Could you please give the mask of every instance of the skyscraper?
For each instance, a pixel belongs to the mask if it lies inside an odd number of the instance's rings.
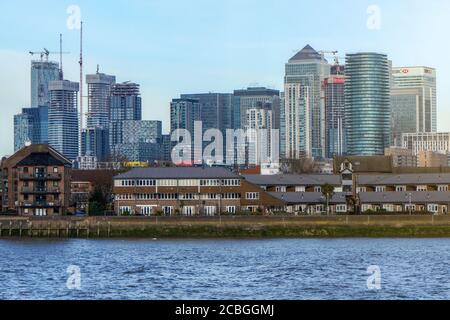
[[[273,126],[273,114],[271,109],[265,108],[250,108],[246,110],[247,118],[245,122],[246,124],[245,130],[247,131],[248,153],[248,163],[256,165],[265,164],[268,160],[272,158],[272,150],[271,137]]]
[[[14,116],[14,150],[17,151],[25,147],[27,141],[33,144],[48,144],[48,106],[42,106],[34,108],[23,108],[21,113]]]
[[[273,114],[273,128],[279,129],[280,110],[280,93],[278,90],[270,89],[263,87],[251,87],[241,90],[235,90],[233,95],[237,98],[236,103],[238,104],[240,120],[240,128],[245,128],[248,124],[246,123],[247,117],[247,110],[250,109],[256,108],[260,109],[263,108],[272,110]]]
[[[108,157],[110,152],[109,139],[109,133],[108,129],[100,126],[87,128],[82,130],[81,140],[81,151],[82,157],[95,157],[98,162],[105,162]]]
[[[116,144],[113,151],[114,155],[121,158],[125,158],[130,161],[140,161],[140,162],[160,160],[162,137],[162,121],[127,120],[123,122],[122,143],[120,144]]]
[[[408,112],[415,114],[416,122],[416,129],[411,133],[418,132],[437,132],[437,119],[436,110],[437,106],[436,85],[436,70],[428,67],[399,67],[392,70],[393,85],[395,97],[393,100],[393,119],[402,117],[400,113],[405,111],[405,107],[409,110]],[[415,102],[412,96],[415,96]],[[410,89],[408,92],[406,89]]]
[[[347,153],[350,155],[361,156],[384,155],[384,149],[390,146],[390,120],[391,116],[390,93],[390,71],[389,62],[387,56],[383,54],[373,53],[357,53],[355,54],[347,54],[345,71],[346,75],[345,92],[345,103],[347,143]]]
[[[41,60],[39,61],[32,61],[31,66],[31,107],[48,106],[50,101],[49,90],[49,82],[51,81],[60,80],[60,73],[59,64],[55,62]]]
[[[104,128],[109,128],[109,123],[111,100],[111,90],[116,81],[116,77],[97,72],[96,74],[86,76],[86,80],[88,89],[88,106],[87,127],[90,128],[100,126]]]
[[[201,150],[194,150],[194,139],[195,129],[194,131],[196,121],[201,121],[201,106],[198,99],[173,99],[170,105],[170,127],[171,135],[173,135],[174,131],[178,129],[184,129],[188,131],[191,136],[191,147],[190,154],[182,154],[183,158],[193,158],[195,154],[203,154]],[[198,162],[203,162],[203,159],[194,159]],[[181,140],[181,136],[177,138]],[[175,145],[176,143],[171,142]]]
[[[289,60],[285,68],[285,88],[284,92],[285,96],[285,122],[286,132],[285,136],[286,142],[286,157],[295,159],[304,156],[319,158],[325,157],[325,119],[324,94],[322,87],[324,79],[330,75],[330,66],[323,56],[308,45]]]
[[[324,80],[325,102],[325,122],[326,158],[332,158],[335,156],[342,156],[345,152],[345,129],[344,125],[345,95],[345,77],[342,75],[331,75]]]
[[[79,84],[77,83],[66,80],[59,80],[49,82],[49,89],[50,101],[48,113],[48,132],[49,144],[56,150],[71,160],[76,160],[78,154],[79,132],[78,128],[79,124],[78,119],[77,105],[78,99]]]
[[[119,84],[113,84],[111,91],[110,123],[109,131],[110,129],[110,145],[113,150],[114,145],[123,143],[123,139],[122,135],[123,131],[123,122],[127,120],[142,120],[142,98],[141,100],[139,85],[134,83],[127,82]]]

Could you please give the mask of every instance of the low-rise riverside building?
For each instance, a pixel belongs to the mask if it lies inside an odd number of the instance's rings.
[[[38,216],[63,215],[67,213],[67,209],[69,205],[70,193],[70,188],[71,162],[57,151],[47,145],[29,145],[18,151],[13,155],[2,160],[1,165],[1,209],[2,213],[16,213],[20,215],[33,215]]]
[[[182,215],[189,216],[200,215],[211,216],[223,213],[234,214],[245,212],[265,212],[272,208],[285,206],[283,201],[269,194],[257,186],[247,181],[243,177],[223,168],[138,168],[114,177],[115,210],[118,215],[149,215],[160,214],[168,216],[173,215]]]
[[[375,212],[402,213],[419,213],[442,214],[448,214],[450,206],[450,192],[430,191],[432,192],[414,191],[412,192],[363,192],[358,194],[362,213]]]
[[[344,214],[348,212],[347,197],[346,193],[334,193],[331,198],[327,200],[324,194],[316,192],[292,192],[284,193],[270,192],[269,194],[283,201],[284,205],[283,211],[289,214],[293,214],[297,215],[304,214],[312,215],[333,214]]]

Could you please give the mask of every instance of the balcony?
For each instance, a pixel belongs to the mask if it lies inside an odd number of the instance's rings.
[[[57,194],[61,193],[59,188],[53,187],[48,187],[50,188],[44,187],[36,187],[32,188],[28,187],[24,187],[21,189],[21,193],[26,194]]]
[[[38,173],[36,174],[20,174],[19,176],[20,180],[61,180],[61,174],[59,173]]]
[[[56,208],[61,207],[61,202],[59,201],[47,201],[49,202],[41,201],[22,201],[24,202],[20,202],[19,205],[22,208]]]

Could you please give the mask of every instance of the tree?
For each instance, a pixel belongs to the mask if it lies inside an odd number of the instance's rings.
[[[290,174],[300,174],[315,173],[319,171],[318,165],[316,164],[312,158],[306,157],[301,157],[303,158],[295,159],[286,159],[282,160],[281,169],[283,173]]]
[[[321,189],[322,193],[326,199],[326,210],[328,216],[329,214],[329,203],[332,198],[334,195],[334,188],[333,186],[329,184],[326,184],[321,187]]]
[[[108,193],[104,192],[103,188],[101,186],[97,185],[94,189],[90,195],[89,200],[89,215],[93,216],[97,216],[104,215],[105,212],[107,208],[109,201],[108,197]]]

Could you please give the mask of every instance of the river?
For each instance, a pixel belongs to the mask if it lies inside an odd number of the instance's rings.
[[[276,239],[254,240],[31,240],[0,240],[0,299],[154,299],[158,300],[173,299],[277,299],[290,300],[329,299],[450,299],[450,239]]]

